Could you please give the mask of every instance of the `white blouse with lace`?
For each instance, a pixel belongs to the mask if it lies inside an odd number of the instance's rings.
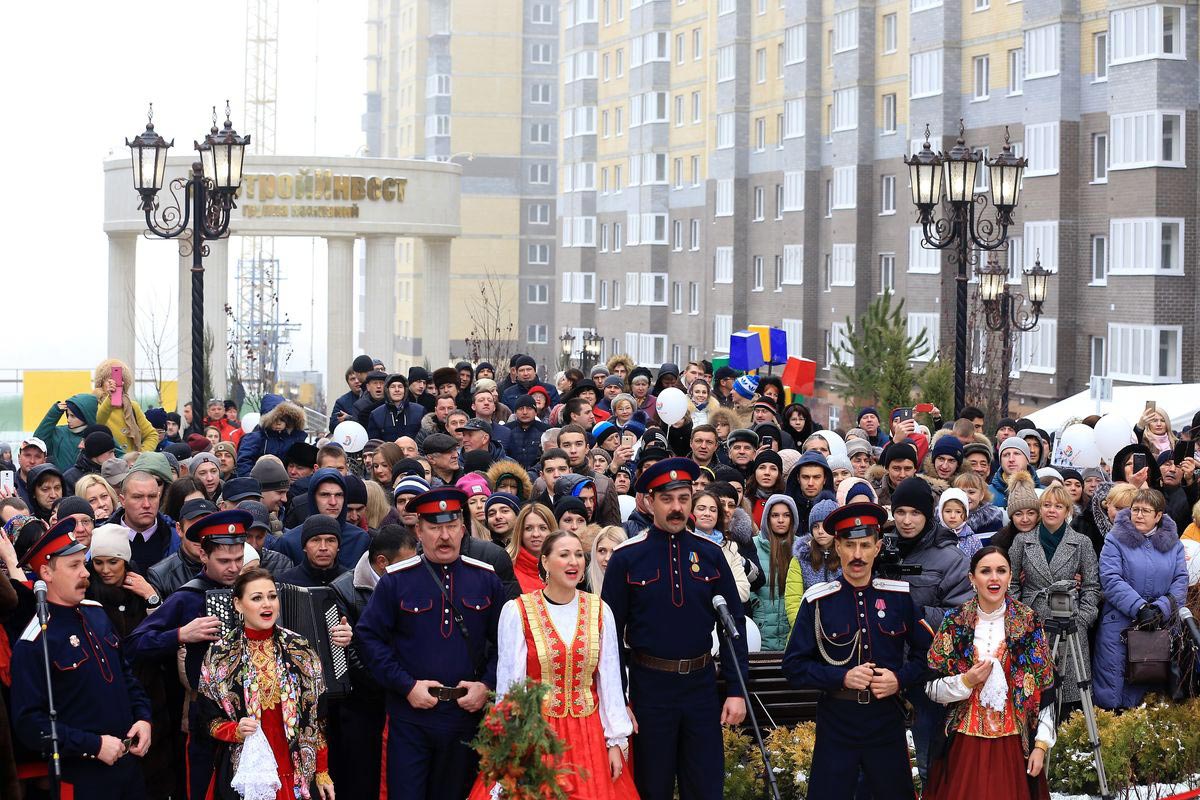
[[[598,696],[598,708],[607,746],[624,746],[632,732],[632,723],[628,715],[621,678],[621,671],[615,621],[608,606],[595,596],[594,600],[602,605],[602,633],[595,685]],[[512,685],[525,679],[527,675],[527,646],[520,610],[516,600],[506,603],[502,610],[498,626],[497,699],[501,698]],[[545,604],[550,618],[561,640],[568,643],[574,641],[579,613],[579,592],[568,604],[556,604],[548,600]]]

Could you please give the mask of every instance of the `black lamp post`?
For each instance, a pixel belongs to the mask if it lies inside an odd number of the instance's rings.
[[[585,377],[589,377],[586,373],[599,361],[600,349],[602,338],[595,330],[589,330],[583,334],[582,357],[581,370],[585,373]]]
[[[954,408],[956,415],[965,405],[967,357],[967,297],[968,265],[978,261],[978,255],[972,252],[972,244],[978,251],[993,251],[1007,248],[1008,232],[1021,189],[1021,179],[1027,160],[1013,155],[1006,128],[1005,141],[1002,153],[984,164],[990,172],[991,202],[995,209],[994,216],[984,216],[988,200],[987,194],[975,194],[975,179],[983,157],[964,143],[965,127],[960,119],[960,133],[956,143],[949,153],[934,153],[931,148],[929,126],[925,130],[925,141],[920,152],[904,160],[910,171],[912,201],[918,208],[924,247],[950,251],[951,261],[957,267],[956,284]],[[933,212],[944,199],[948,207],[936,219]]]
[[[194,144],[201,160],[193,163],[188,177],[173,179],[170,184],[172,204],[160,210],[156,197],[163,185],[168,151],[173,145],[156,132],[152,123],[153,108],[151,103],[146,131],[125,144],[131,149],[134,187],[141,196],[148,230],[159,238],[180,238],[180,255],[187,255],[189,248],[192,257],[191,308],[191,399],[194,423],[201,419],[205,406],[203,391],[206,381],[203,347],[203,294],[204,276],[203,257],[210,251],[205,242],[227,236],[231,212],[236,206],[234,198],[241,182],[244,152],[251,136],[240,137],[232,127],[228,101],[223,129],[218,130],[216,108],[213,109],[213,126],[203,142]],[[183,202],[178,196],[183,191]]]
[[[980,284],[980,293],[984,306],[986,324],[989,329],[1001,333],[1003,350],[1002,362],[1003,376],[1001,406],[1004,414],[1008,414],[1012,348],[1010,328],[1024,333],[1034,330],[1038,325],[1048,293],[1048,279],[1051,273],[1041,266],[1039,253],[1032,268],[1022,272],[1026,280],[1026,295],[1010,291],[1007,280],[1008,270],[999,266],[998,259],[989,258],[987,265],[978,269]],[[1025,308],[1026,299],[1030,307]]]
[[[559,337],[561,348],[561,369],[565,370],[570,364],[571,357],[574,347],[575,337],[569,329],[564,328],[563,334]]]

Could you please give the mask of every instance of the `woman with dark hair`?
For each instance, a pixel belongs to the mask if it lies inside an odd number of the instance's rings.
[[[809,533],[795,540],[793,547],[793,558],[789,565],[784,603],[790,625],[794,623],[806,589],[821,583],[837,580],[841,575],[841,561],[836,551],[833,533],[824,529],[824,519],[838,507],[837,501],[822,500],[813,505],[808,517]]]
[[[1044,630],[1034,609],[1007,595],[1013,573],[1005,550],[989,545],[971,557],[969,577],[977,596],[946,615],[929,650],[929,668],[943,676],[926,684],[929,699],[950,707],[946,728],[949,740],[945,755],[931,766],[929,783],[923,796],[929,800],[956,800],[969,797],[1049,799],[1043,763],[1057,736],[1054,709],[1054,671]]]
[[[743,507],[751,516],[756,528],[761,529],[763,525],[763,515],[766,501],[774,495],[784,493],[785,485],[782,459],[778,452],[771,450],[764,450],[757,455],[753,463],[753,469],[747,480],[744,496]]]
[[[628,741],[634,729],[624,700],[616,625],[610,608],[597,596],[577,589],[585,573],[585,550],[577,536],[558,530],[546,537],[540,548],[539,568],[546,584],[543,589],[524,594],[504,605],[499,621],[497,637],[496,697],[499,701],[513,685],[530,678],[550,687],[543,709],[549,725],[566,747],[559,763],[559,784],[571,800],[635,800],[638,796],[628,764]],[[496,795],[480,778],[468,796],[473,800],[485,800]]]
[[[755,592],[756,601],[751,604],[751,616],[761,633],[762,649],[766,651],[781,651],[785,649],[791,628],[788,623],[784,599],[789,568],[793,557],[793,545],[799,522],[796,506],[791,497],[781,492],[769,496],[764,505],[761,530],[755,541],[760,564],[764,566],[767,577],[766,583]]]
[[[792,403],[783,410],[781,417],[783,430],[792,437],[793,441],[797,443],[803,443],[821,428],[813,422],[811,411],[803,403]]]
[[[244,622],[210,646],[204,660],[198,688],[202,731],[217,741],[216,764],[212,796],[221,800],[236,800],[241,796],[231,785],[247,738],[261,730],[273,754],[280,784],[276,800],[317,797],[334,800],[334,788],[327,769],[327,752],[323,720],[318,717],[318,701],[324,689],[320,660],[310,644],[302,637],[276,624],[279,616],[279,600],[274,579],[268,570],[254,566],[239,575],[233,586],[234,608]]]
[[[774,406],[777,414],[783,409],[786,396],[785,390],[782,381],[779,377],[772,375],[759,376],[757,388],[757,393],[765,399],[769,399]]]
[[[722,502],[716,494],[706,489],[694,493],[692,500],[692,520],[695,532],[708,538],[722,548],[738,589],[739,596],[743,603],[747,602],[751,593],[750,585],[745,562],[735,542],[724,534],[726,518]]]
[[[161,506],[162,513],[172,520],[178,521],[184,503],[189,499],[194,499],[193,495],[204,497],[204,487],[194,476],[183,476],[172,482],[167,488]]]

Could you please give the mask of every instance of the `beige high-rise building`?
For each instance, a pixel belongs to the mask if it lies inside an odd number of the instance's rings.
[[[514,350],[532,353],[540,364],[550,362],[555,351],[550,300],[554,279],[554,244],[558,45],[557,9],[554,3],[521,0],[370,0],[368,19],[368,70],[367,109],[363,121],[370,156],[450,160],[462,166],[462,234],[452,242],[448,265],[431,265],[431,280],[448,282],[449,303],[431,303],[429,298],[445,296],[445,287],[425,286],[425,249],[415,240],[400,239],[396,245],[396,320],[393,352],[376,355],[400,370],[427,360],[436,368],[451,359],[472,355],[465,340],[481,317],[499,318],[503,336],[511,329]],[[442,321],[447,341],[422,341],[430,319]],[[421,203],[415,195],[405,202]]]

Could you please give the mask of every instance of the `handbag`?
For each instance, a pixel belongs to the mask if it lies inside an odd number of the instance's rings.
[[[1167,683],[1171,669],[1171,634],[1168,629],[1148,630],[1131,627],[1123,632],[1126,648],[1125,681],[1131,685],[1162,685]]]

